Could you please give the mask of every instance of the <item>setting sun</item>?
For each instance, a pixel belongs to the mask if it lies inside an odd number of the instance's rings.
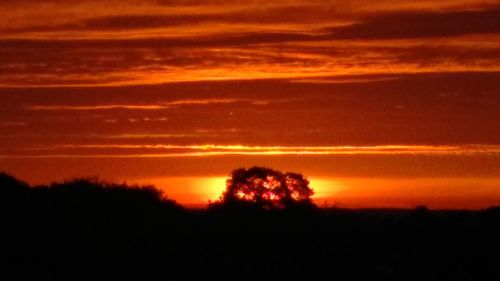
[[[226,182],[226,177],[171,177],[136,180],[136,182],[147,184],[153,184],[161,190],[169,197],[177,200],[181,203],[193,207],[204,207],[210,201],[218,200],[225,188]]]

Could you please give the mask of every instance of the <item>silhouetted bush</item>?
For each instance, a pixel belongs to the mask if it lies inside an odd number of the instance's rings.
[[[0,189],[1,191],[12,190],[25,190],[30,187],[27,183],[17,179],[14,177],[4,172],[0,172]]]
[[[14,177],[0,171],[0,211],[5,213],[22,211],[24,207],[26,201],[30,186],[26,183],[17,179]]]

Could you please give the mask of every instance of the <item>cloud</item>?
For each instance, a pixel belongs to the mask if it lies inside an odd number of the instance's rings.
[[[246,102],[255,105],[266,105],[270,102],[262,100],[251,100],[235,98],[211,98],[207,99],[191,99],[175,100],[166,102],[162,102],[154,104],[111,104],[101,105],[103,104],[95,105],[32,105],[27,107],[28,110],[39,111],[71,111],[106,110],[154,110],[169,109],[174,107],[190,105],[200,105],[223,104],[229,104]]]
[[[404,11],[384,14],[374,15],[358,23],[343,27],[336,27],[323,29],[327,34],[323,38],[338,39],[400,39],[442,37],[459,36],[473,34],[491,34],[500,33],[500,8],[496,7],[491,9],[463,11],[443,12],[406,12]]]
[[[67,49],[71,48],[75,49],[100,48],[168,48],[191,47],[208,47],[235,46],[253,44],[304,41],[314,40],[315,37],[306,33],[294,32],[244,32],[233,34],[219,34],[202,36],[186,37],[177,37],[171,38],[167,37],[161,38],[119,39],[82,39],[70,40],[32,39],[8,39],[0,40],[0,48],[7,49],[34,49],[51,49],[58,48]]]
[[[151,28],[189,26],[211,23],[236,24],[256,24],[273,28],[282,28],[283,24],[298,25],[302,24],[315,25],[322,23],[344,23],[359,19],[363,16],[398,11],[434,10],[439,12],[454,11],[473,8],[478,9],[491,7],[495,2],[482,0],[436,1],[372,1],[360,0],[355,3],[351,1],[297,1],[293,0],[277,1],[255,1],[250,0],[242,1],[185,1],[181,0],[165,1],[119,1],[115,0],[99,1],[91,0],[82,2],[71,0],[65,1],[57,0],[45,1],[21,0],[19,1],[3,1],[0,6],[7,11],[3,32],[25,32],[86,31],[134,30]],[[9,14],[20,14],[16,17],[9,18]]]
[[[300,3],[283,5],[266,6],[214,11],[190,12],[186,14],[111,14],[97,15],[93,18],[79,18],[54,28],[69,28],[68,32],[73,34],[72,28],[84,31],[74,36],[51,36],[47,33],[41,33],[34,38],[25,37],[0,39],[0,86],[11,87],[44,86],[48,87],[73,86],[155,84],[182,81],[234,80],[251,79],[306,79],[318,76],[437,72],[500,71],[499,59],[500,10],[499,6],[464,5],[461,10],[452,9],[422,10],[373,11],[352,14],[343,10],[335,11],[336,5],[325,4],[328,12],[317,14],[322,5]],[[179,26],[203,23],[208,21],[260,23],[260,27],[210,28],[196,28],[190,31]],[[141,30],[172,25],[174,33],[164,30],[154,32]],[[312,14],[320,18],[312,24],[307,23]],[[335,26],[323,28],[330,23],[328,17],[333,19]],[[129,29],[136,35],[124,35],[123,31]],[[95,30],[105,31],[100,36]],[[341,21],[347,21],[342,25],[337,24]]]
[[[174,34],[176,38],[162,39],[155,35],[144,35],[143,46],[159,44],[172,47],[200,46],[212,46],[229,45],[232,40],[233,45],[298,41],[317,41],[345,39],[398,39],[446,37],[473,34],[494,34],[500,32],[500,5],[489,5],[463,6],[461,10],[452,9],[422,10],[408,9],[361,12],[349,11],[330,4],[318,5],[302,3],[298,5],[256,6],[245,6],[239,9],[220,10],[205,12],[180,12],[172,14],[111,14],[90,18],[82,18],[61,24],[51,25],[41,23],[10,29],[4,28],[2,32],[6,34],[13,34],[27,32],[86,31],[90,34],[81,33],[81,38],[88,38],[92,31],[132,31],[159,28],[177,27],[166,31],[171,35]],[[229,35],[219,26],[205,31],[206,38],[202,35],[190,40],[182,37],[184,26],[194,26],[209,23],[222,23],[231,25],[252,24],[257,25],[252,28],[247,27],[245,31]],[[104,44],[125,43],[128,47],[139,43],[117,36],[118,40],[95,42],[91,40],[82,40],[76,43],[90,48],[94,43]],[[23,42],[34,46],[44,43],[33,40]],[[72,44],[61,40],[58,44],[67,46]],[[25,45],[19,40],[18,46]],[[324,27],[329,24],[334,26]]]
[[[0,65],[0,84],[7,86],[52,86],[158,84],[163,82],[217,80],[268,79],[296,79],[323,76],[343,76],[350,75],[431,72],[499,71],[500,67],[498,63],[500,45],[493,38],[475,39],[458,39],[443,41],[411,42],[387,42],[383,44],[376,40],[365,42],[341,42],[331,41],[321,42],[295,41],[291,36],[285,45],[279,42],[254,45],[250,48],[245,45],[231,45],[239,43],[226,38],[229,45],[223,45],[224,40],[218,42],[220,46],[202,46],[181,47],[177,43],[170,46],[171,41],[152,40],[105,40],[65,41],[55,40],[30,42],[21,40],[0,41],[0,51],[5,55]],[[195,38],[183,38],[190,41],[196,42]],[[270,36],[261,34],[260,39]],[[279,36],[272,40],[280,40]],[[162,47],[162,42],[168,44]]]
[[[26,122],[22,121],[8,121],[0,123],[0,126],[7,127],[24,127],[28,124]]]
[[[180,145],[158,144],[92,144],[90,145],[57,145],[26,150],[39,152],[35,154],[13,155],[0,155],[1,158],[148,158],[222,156],[238,155],[243,156],[266,156],[291,155],[411,155],[485,155],[500,154],[500,145],[458,145],[454,146],[448,145],[431,146],[425,145],[389,145],[367,146],[256,146],[234,145]],[[117,154],[108,154],[114,150]],[[50,150],[52,154],[44,154]]]
[[[263,7],[256,9],[242,9],[202,13],[154,14],[139,14],[109,15],[100,17],[86,18],[59,25],[48,25],[40,24],[2,30],[9,34],[32,32],[89,31],[122,31],[143,29],[166,28],[174,27],[179,28],[184,28],[204,24],[251,25],[272,27],[273,24],[282,24],[299,25],[307,23],[315,23],[344,24],[352,21],[347,14],[343,14],[336,9],[330,6],[321,7],[321,6],[295,5],[291,6]],[[215,26],[213,30],[218,30]]]
[[[115,104],[117,105],[99,105],[81,106],[59,105],[44,105],[32,106],[27,109],[32,110],[52,110],[56,111],[75,110],[107,110],[120,109],[143,110],[152,110],[165,109],[170,108],[170,106],[154,105],[121,105]]]

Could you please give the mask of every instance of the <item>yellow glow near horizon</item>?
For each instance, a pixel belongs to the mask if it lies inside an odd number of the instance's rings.
[[[163,191],[169,198],[173,199],[186,206],[205,206],[210,201],[217,201],[225,189],[225,185],[226,177],[222,176],[216,176],[198,177],[194,176],[192,177],[168,177],[145,179],[136,180],[141,183],[145,183],[154,184],[159,189]]]
[[[418,205],[425,205],[434,209],[462,208],[469,209],[479,209],[485,206],[493,205],[497,202],[499,197],[498,188],[500,179],[451,178],[447,179],[419,178],[403,180],[399,179],[347,178],[340,178],[318,177],[308,177],[310,187],[314,190],[313,201],[320,207],[335,206],[351,208],[367,208],[371,207],[390,208],[413,208]],[[153,184],[162,191],[170,198],[187,207],[205,208],[209,202],[218,200],[225,190],[226,176],[189,176],[185,177],[168,177],[140,179],[134,181],[143,184]],[[463,196],[454,196],[458,192]],[[454,190],[448,187],[455,186]]]
[[[317,177],[307,178],[310,182],[310,187],[314,190],[314,194],[312,197],[316,204],[321,205],[325,203],[331,204],[332,198],[335,198],[335,195],[340,192],[346,188],[341,182],[337,180],[332,178]]]
[[[188,206],[198,206],[203,207],[210,201],[215,201],[219,199],[226,187],[227,176],[204,176],[194,177],[168,177],[144,179],[139,179],[134,181],[144,184],[153,184],[165,193],[168,197],[177,201],[181,204]],[[310,186],[314,191],[312,198],[319,206],[326,202],[333,203],[332,198],[335,198],[335,195],[346,188],[340,181],[330,178],[317,177],[307,178],[310,182]]]

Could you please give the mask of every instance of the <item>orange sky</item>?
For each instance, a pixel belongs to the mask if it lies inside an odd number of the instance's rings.
[[[124,1],[21,0],[0,2],[0,169],[33,183],[41,183],[79,176],[98,176],[107,179],[155,184],[181,203],[200,206],[217,197],[229,172],[234,168],[261,165],[303,173],[310,178],[317,203],[339,204],[350,207],[410,207],[425,204],[433,208],[481,208],[500,203],[500,64],[500,6],[497,1],[462,0],[458,1],[308,1],[286,0],[275,1],[173,0]]]

